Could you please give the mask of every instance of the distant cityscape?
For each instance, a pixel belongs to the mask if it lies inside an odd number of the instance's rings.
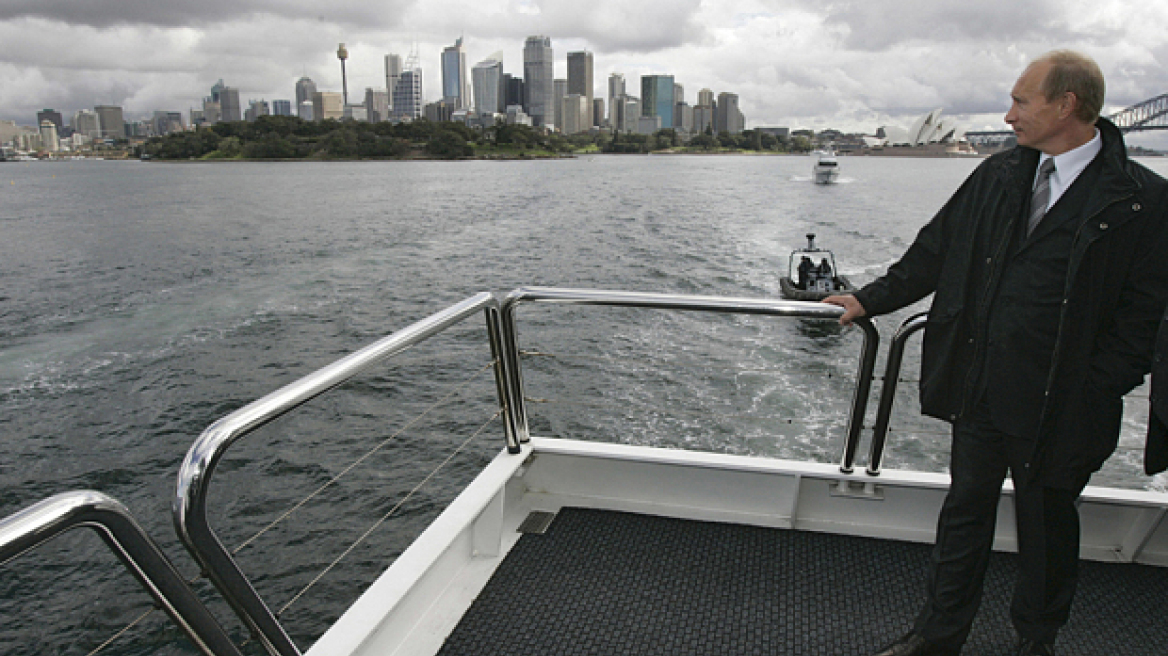
[[[408,122],[420,119],[461,122],[473,127],[490,127],[497,123],[520,124],[567,135],[602,131],[647,134],[670,128],[683,135],[728,133],[739,134],[746,128],[737,93],[701,88],[693,105],[686,101],[684,88],[671,73],[640,76],[639,96],[628,87],[623,73],[608,76],[606,97],[595,97],[593,54],[587,50],[567,53],[567,79],[554,78],[554,51],[549,36],[529,36],[524,44],[522,76],[504,72],[502,53],[496,53],[469,68],[461,37],[442,51],[440,59],[442,94],[437,102],[424,103],[421,66],[416,51],[406,57],[392,53],[384,55],[385,87],[365,89],[363,96],[351,100],[345,68],[349,53],[342,42],[336,53],[342,73],[342,91],[319,90],[312,79],[303,76],[294,83],[292,99],[241,101],[241,91],[219,79],[199,106],[187,112],[158,110],[149,118],[127,121],[121,106],[101,105],[75,112],[67,123],[61,112],[50,108],[37,112],[35,126],[18,125],[15,121],[0,121],[0,145],[22,153],[76,151],[98,144],[109,144],[170,134],[222,122],[253,121],[264,115],[296,116],[307,121],[339,120]],[[786,128],[770,128],[777,135],[787,135]]]

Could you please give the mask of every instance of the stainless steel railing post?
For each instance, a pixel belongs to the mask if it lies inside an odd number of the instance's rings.
[[[866,472],[870,475],[876,476],[880,473],[889,426],[905,350],[909,337],[926,327],[928,312],[914,315],[905,320],[896,332],[890,345],[881,393],[878,404],[877,414],[874,426]]]
[[[853,323],[863,331],[863,343],[848,426],[840,468],[843,473],[853,473],[856,454],[862,437],[863,423],[869,398],[879,341],[879,333],[868,318],[860,318]]]
[[[427,317],[272,393],[234,412],[208,427],[191,447],[181,467],[173,507],[174,524],[179,537],[232,608],[267,651],[274,656],[299,656],[300,652],[210,527],[206,504],[211,478],[218,463],[231,445],[250,433],[309,401],[337,387],[375,364],[404,351],[480,311],[488,311],[488,332],[493,331],[490,309],[498,310],[498,302],[492,293],[484,292]],[[509,377],[505,365],[495,373],[504,381]],[[494,343],[492,349],[502,348],[501,344]]]
[[[5,563],[73,528],[86,527],[94,530],[158,604],[187,635],[201,652],[210,656],[240,656],[239,652],[220,625],[147,533],[120,502],[102,493],[89,490],[79,490],[56,495],[0,520],[0,564]]]

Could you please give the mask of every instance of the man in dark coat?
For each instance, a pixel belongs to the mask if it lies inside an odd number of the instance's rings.
[[[1014,481],[1020,567],[1010,617],[1019,636],[1017,655],[1053,654],[1056,635],[1067,619],[1077,580],[1079,529],[1076,500],[1090,477],[1113,452],[1118,439],[1124,394],[1141,383],[1150,366],[1157,326],[1168,298],[1168,182],[1128,159],[1120,131],[1100,115],[1105,83],[1095,62],[1077,53],[1056,50],[1031,63],[1016,83],[1006,121],[1014,128],[1019,146],[985,160],[916,238],[903,257],[880,278],[853,294],[824,299],[846,309],[841,321],[888,313],[935,293],[924,335],[920,394],[923,413],[952,422],[951,485],[941,513],[926,585],[927,601],[911,632],[876,656],[917,656],[958,654],[972,626],[993,541],[998,501],[1007,470]]]

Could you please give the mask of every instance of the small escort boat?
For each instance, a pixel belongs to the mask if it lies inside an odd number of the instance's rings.
[[[820,149],[812,152],[811,155],[814,161],[812,168],[812,175],[813,181],[817,184],[832,184],[836,182],[839,176],[839,170],[838,161],[833,151],[829,149]]]
[[[815,244],[815,233],[808,233],[806,237],[808,241],[807,247],[793,251],[790,256],[787,276],[780,277],[780,290],[783,298],[804,301],[819,301],[833,294],[850,292],[856,289],[846,276],[839,275],[834,255],[830,250],[817,248]]]
[[[891,340],[874,424],[865,421],[880,337],[870,320],[861,319],[857,374],[838,464],[584,441],[530,434],[516,315],[522,305],[599,306],[836,322],[844,309],[823,303],[555,288],[519,288],[502,299],[484,291],[399,330],[228,415],[207,428],[191,447],[179,472],[173,507],[174,527],[193,558],[252,635],[247,653],[298,656],[302,653],[211,527],[208,489],[229,448],[272,423],[366,372],[381,371],[396,355],[473,317],[484,317],[499,408],[483,425],[500,424],[500,452],[400,556],[386,558],[383,573],[305,653],[309,656],[570,656],[589,654],[777,654],[811,656],[866,653],[906,632],[921,601],[921,579],[949,478],[946,474],[881,469],[905,345],[925,324],[924,314],[907,319]],[[1162,618],[1168,592],[1168,494],[1088,486],[1080,499],[1082,563],[1076,605],[1059,641],[1074,656],[1161,656],[1168,652],[1168,624]],[[227,632],[121,504],[95,491],[65,492],[0,521],[0,563],[10,560],[76,526],[93,527],[202,653],[217,656],[239,656],[239,631]],[[1010,481],[1005,482],[981,612],[963,654],[989,656],[1012,652],[1015,639],[1008,618],[1017,542]],[[856,470],[857,454],[864,431],[870,431],[866,469]],[[363,501],[396,502],[381,483]],[[346,439],[345,417],[332,423],[337,439]],[[218,490],[219,504],[232,498],[231,490]]]

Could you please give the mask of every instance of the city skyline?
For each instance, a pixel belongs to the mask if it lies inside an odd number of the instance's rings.
[[[155,111],[186,111],[199,107],[206,88],[221,78],[241,93],[240,101],[288,99],[296,80],[308,75],[321,90],[341,90],[340,69],[335,56],[337,43],[347,43],[350,100],[366,88],[385,88],[384,54],[419,52],[426,102],[434,102],[441,91],[441,51],[463,35],[468,67],[501,50],[506,74],[522,77],[524,38],[541,34],[553,39],[555,80],[568,78],[566,53],[586,50],[594,55],[594,97],[607,99],[606,82],[612,72],[624,73],[630,93],[637,94],[641,75],[672,75],[692,93],[701,88],[737,93],[749,127],[770,125],[869,132],[884,124],[906,127],[916,117],[937,107],[973,128],[1001,128],[1010,87],[1027,60],[1054,47],[1076,47],[1098,59],[1109,81],[1108,109],[1115,110],[1168,90],[1168,10],[1123,0],[1100,6],[1087,2],[1008,4],[1003,0],[987,0],[973,7],[951,0],[926,3],[883,0],[845,6],[790,0],[645,2],[637,5],[600,0],[586,8],[557,0],[505,0],[420,2],[393,0],[386,6],[340,0],[324,14],[293,0],[271,0],[260,7],[102,1],[80,5],[62,0],[6,3],[0,10],[0,118],[29,125],[38,110],[49,106],[67,114],[99,105],[122,105],[128,118],[149,117]]]

